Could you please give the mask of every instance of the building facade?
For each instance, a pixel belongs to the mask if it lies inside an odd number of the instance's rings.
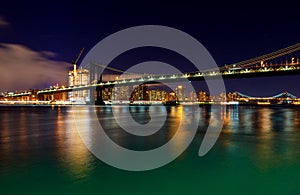
[[[76,69],[69,71],[68,80],[69,87],[70,86],[80,86],[89,84],[89,80],[90,76],[89,74],[89,70],[84,69],[80,68],[82,69]],[[68,95],[69,101],[76,102],[82,102],[82,103],[91,101],[90,100],[90,91],[88,90],[82,90],[78,91],[72,91],[68,93]]]
[[[149,90],[149,100],[152,101],[166,101],[166,97],[167,93],[163,90]]]
[[[137,86],[134,86],[134,89],[130,97],[130,101],[138,101],[142,100],[147,101],[149,100],[149,94],[148,87],[145,85],[141,85]]]
[[[205,102],[210,101],[210,99],[208,95],[205,91],[200,91],[198,94],[198,101],[201,102]]]
[[[195,91],[191,91],[189,97],[189,101],[194,102],[198,101],[197,100],[197,93]]]
[[[119,101],[129,101],[130,99],[130,92],[132,88],[129,86],[115,86],[112,91],[112,100]]]
[[[178,85],[175,89],[176,96],[179,102],[180,101],[185,101],[186,95],[186,88],[184,86],[180,85]]]

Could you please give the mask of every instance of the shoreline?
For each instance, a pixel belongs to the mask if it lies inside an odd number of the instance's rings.
[[[59,101],[55,102],[45,101],[0,101],[0,106],[84,106],[82,105],[91,106],[198,106],[209,106],[213,105],[226,106],[249,106],[270,107],[278,106],[285,107],[296,107],[300,106],[300,104],[295,103],[281,104],[272,103],[268,104],[251,103],[239,102],[181,102],[177,104],[170,104],[163,102],[136,102],[132,103],[126,102],[122,102],[114,103],[106,101],[104,105],[98,105],[94,103],[73,102],[67,101]]]

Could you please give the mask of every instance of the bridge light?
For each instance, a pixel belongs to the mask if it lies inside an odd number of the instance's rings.
[[[293,57],[292,56],[291,63],[294,64],[294,62],[295,58]]]

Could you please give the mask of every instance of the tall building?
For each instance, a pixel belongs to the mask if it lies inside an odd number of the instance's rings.
[[[186,90],[184,86],[180,85],[179,85],[175,88],[175,92],[178,100],[181,101],[185,101],[186,94]]]
[[[229,92],[227,95],[227,101],[237,101],[238,95],[238,93],[236,92],[232,92],[234,93]]]
[[[204,102],[209,101],[209,97],[205,91],[200,91],[198,95],[198,101],[200,102]]]
[[[197,96],[196,92],[192,91],[190,93],[189,100],[193,102],[196,102],[197,100]]]
[[[145,85],[140,85],[138,86],[134,86],[134,89],[131,95],[130,100],[131,101],[145,100],[145,101],[149,100],[148,87]]]
[[[150,90],[149,93],[149,100],[152,101],[165,101],[166,99],[166,92],[163,90]]]
[[[175,92],[171,91],[173,92],[168,93],[166,96],[166,101],[176,101],[177,99],[176,100],[176,96]]]
[[[226,101],[227,94],[225,93],[227,92],[223,92],[217,95],[215,95],[211,97],[212,99],[212,101],[217,102],[222,102]]]
[[[81,69],[76,69],[76,66],[74,66],[74,69],[70,71],[69,72],[69,76],[68,81],[69,86],[80,86],[89,84],[89,80],[90,76],[89,74],[89,70],[84,69],[80,68]],[[69,101],[76,102],[83,102],[81,103],[89,102],[90,100],[90,91],[88,90],[81,90],[79,91],[73,91],[69,92],[68,97],[69,97]]]
[[[128,86],[117,86],[117,87],[115,86],[113,90],[112,99],[113,100],[125,101],[129,101],[130,99],[130,87]]]
[[[113,88],[111,87],[107,87],[103,89],[102,92],[102,100],[104,101],[108,101],[112,100],[112,98]]]

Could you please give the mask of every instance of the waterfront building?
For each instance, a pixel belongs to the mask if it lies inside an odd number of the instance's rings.
[[[165,101],[166,99],[166,92],[163,90],[150,90],[149,93],[149,100],[152,101]]]
[[[103,89],[102,92],[102,100],[104,101],[108,101],[112,100],[112,94],[113,88],[111,87],[107,87]]]
[[[197,101],[197,93],[195,91],[191,91],[189,95],[189,101],[193,102]]]
[[[238,93],[236,92],[232,92],[234,93],[229,92],[227,95],[227,101],[237,101],[238,97]]]
[[[78,69],[74,68],[74,70],[69,71],[69,75],[68,82],[69,86],[80,86],[89,84],[89,79],[90,75],[89,74],[89,70],[83,69],[82,68]],[[90,100],[90,91],[88,90],[80,90],[78,91],[72,91],[68,93],[69,101],[76,102],[89,102]]]
[[[178,100],[181,101],[185,101],[186,95],[186,88],[184,86],[180,85],[179,85],[175,88],[175,92]]]
[[[121,101],[129,101],[130,97],[130,91],[131,87],[127,86],[117,86],[119,87],[114,87],[112,93],[112,100]]]
[[[205,91],[200,91],[198,94],[198,101],[201,102],[205,102],[210,100],[209,96],[208,95]]]
[[[176,101],[177,99],[176,100],[176,96],[175,92],[172,91],[172,92],[166,94],[166,101]]]
[[[136,101],[143,100],[148,101],[149,99],[149,94],[148,87],[145,85],[137,85],[139,86],[134,86],[134,89],[131,95],[130,100],[131,101]]]

